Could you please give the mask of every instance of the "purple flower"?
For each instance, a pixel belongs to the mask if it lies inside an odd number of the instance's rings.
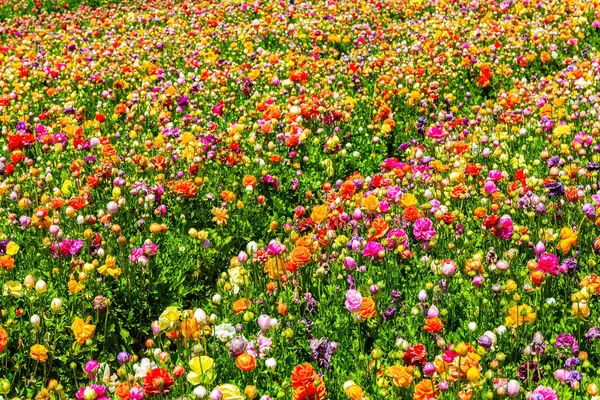
[[[596,327],[591,327],[584,335],[585,338],[588,343],[590,343],[594,340],[592,339],[600,338],[600,329]]]
[[[130,354],[126,351],[121,351],[117,356],[117,360],[118,360],[120,364],[124,364],[129,362],[131,358]]]
[[[383,313],[383,318],[386,320],[388,320],[393,319],[396,313],[396,307],[392,305],[393,306],[388,307]]]
[[[327,371],[329,369],[331,356],[333,355],[334,349],[334,342],[330,342],[328,338],[326,337],[320,339],[311,339],[309,344],[311,351],[313,360],[316,361],[319,367],[323,368]]]
[[[535,361],[524,361],[519,367],[517,373],[518,376],[521,380],[526,381],[530,380],[533,382],[538,382],[542,377],[542,371],[538,367],[538,363]]]
[[[556,338],[555,343],[555,347],[570,347],[575,355],[579,354],[578,353],[578,344],[573,336],[569,334],[563,333],[564,334],[559,334]]]
[[[413,227],[413,233],[416,239],[424,241],[427,241],[434,237],[436,233],[435,228],[434,230],[432,221],[428,218],[421,218],[416,220]]]

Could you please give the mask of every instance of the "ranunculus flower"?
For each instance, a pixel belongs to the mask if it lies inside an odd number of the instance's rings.
[[[424,241],[427,241],[434,237],[436,233],[435,228],[434,230],[432,221],[428,218],[424,217],[419,219],[415,221],[413,228],[413,233],[416,239]]]
[[[354,289],[350,289],[346,294],[346,300],[345,305],[347,309],[351,312],[358,312],[360,309],[362,305],[363,300],[362,296],[359,291]]]

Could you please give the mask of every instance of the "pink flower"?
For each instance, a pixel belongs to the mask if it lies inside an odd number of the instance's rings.
[[[421,218],[416,220],[413,227],[413,233],[416,239],[424,241],[427,241],[434,237],[436,233],[435,229],[433,228],[433,224],[431,220],[427,218]]]
[[[267,254],[270,256],[275,256],[280,254],[285,251],[286,248],[278,241],[274,239],[269,242],[269,243],[267,247]]]
[[[346,300],[345,305],[348,310],[349,311],[354,313],[359,311],[361,306],[362,306],[362,296],[359,291],[354,289],[350,289],[346,294]]]
[[[540,385],[534,390],[532,396],[529,398],[534,398],[537,400],[558,400],[559,398],[555,391],[551,388],[542,386]]]
[[[556,255],[549,253],[542,253],[538,261],[537,270],[542,271],[545,273],[549,273],[553,275],[558,275],[558,259]]]
[[[512,237],[514,230],[512,219],[509,215],[503,215],[499,220],[497,224],[497,228],[496,235],[499,239],[508,240]]]
[[[387,247],[389,249],[393,249],[401,245],[407,248],[409,245],[408,237],[405,231],[398,228],[396,228],[389,231],[387,235],[388,244]]]
[[[362,252],[362,256],[368,257],[372,259],[376,258],[380,258],[381,254],[379,253],[384,251],[384,248],[380,243],[376,242],[368,242],[365,246]]]
[[[440,139],[444,137],[444,131],[440,128],[436,126],[433,126],[428,130],[427,135],[432,138],[436,139]]]

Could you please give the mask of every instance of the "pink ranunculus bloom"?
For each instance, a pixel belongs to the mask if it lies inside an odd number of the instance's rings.
[[[501,239],[505,240],[509,240],[512,236],[514,232],[514,227],[512,219],[509,215],[503,215],[499,220],[497,224],[496,236]]]
[[[428,218],[421,218],[416,220],[413,227],[413,233],[416,239],[424,241],[427,241],[431,239],[435,236],[436,232],[433,226],[432,221]]]
[[[384,249],[384,248],[380,243],[376,242],[368,242],[365,246],[362,252],[362,256],[368,257],[372,259],[376,258],[380,258],[380,254]]]
[[[558,400],[559,398],[557,394],[552,388],[539,385],[533,392],[533,395],[536,395],[536,400],[538,399],[545,400]]]
[[[548,273],[554,275],[558,275],[558,265],[559,265],[557,256],[551,253],[542,253],[538,261],[537,270],[543,271],[544,273]]]
[[[359,291],[354,289],[350,289],[346,294],[346,300],[345,305],[348,310],[349,311],[354,313],[359,311],[363,301],[362,296]]]
[[[269,243],[267,247],[267,254],[270,256],[275,256],[280,254],[285,251],[285,246],[284,246],[278,241],[274,239],[269,242]]]
[[[387,247],[389,249],[393,249],[401,245],[407,248],[409,245],[408,237],[406,233],[403,229],[396,228],[389,231],[387,235],[388,244]]]
[[[432,126],[427,132],[427,135],[432,138],[436,139],[440,139],[444,137],[444,130],[436,126]]]

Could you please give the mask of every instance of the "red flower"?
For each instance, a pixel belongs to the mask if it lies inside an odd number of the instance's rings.
[[[154,368],[147,373],[143,380],[144,388],[145,393],[151,395],[167,395],[170,391],[170,387],[174,384],[174,380],[168,372],[167,370],[160,368]]]
[[[419,364],[425,364],[426,360],[428,354],[426,349],[423,344],[419,344],[409,347],[404,355],[403,360],[405,365],[409,366],[413,366]]]

